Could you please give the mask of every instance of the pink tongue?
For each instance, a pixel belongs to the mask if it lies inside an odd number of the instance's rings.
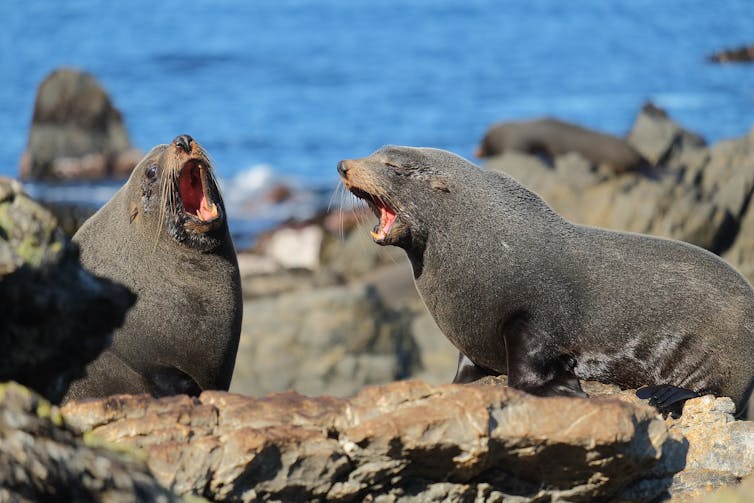
[[[395,220],[396,216],[394,211],[388,207],[383,206],[381,209],[381,224],[380,228],[381,234],[386,235],[390,230]]]

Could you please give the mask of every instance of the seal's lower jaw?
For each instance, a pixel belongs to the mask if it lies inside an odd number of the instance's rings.
[[[192,159],[186,162],[180,172],[178,185],[183,209],[182,216],[184,228],[189,232],[203,234],[216,229],[222,224],[224,216],[221,205],[216,202],[217,189],[207,166],[199,160]]]
[[[399,217],[396,211],[381,199],[359,189],[352,187],[350,189],[353,194],[367,202],[368,205],[379,219],[379,222],[370,233],[374,241],[380,245],[397,245],[405,231],[405,227],[401,222]]]

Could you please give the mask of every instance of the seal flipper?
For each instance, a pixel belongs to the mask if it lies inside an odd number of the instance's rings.
[[[181,394],[186,394],[190,396],[198,396],[202,391],[201,387],[191,376],[177,368],[170,366],[159,366],[149,372],[148,377],[150,384],[150,394],[155,397],[160,397]]]
[[[703,396],[699,393],[688,389],[666,384],[662,385],[647,386],[636,390],[636,396],[641,399],[649,399],[649,405],[656,407],[665,417],[669,414],[676,419],[681,416],[683,407],[686,400]]]
[[[573,371],[576,361],[574,357],[557,351],[558,345],[552,341],[552,337],[545,331],[532,326],[524,313],[509,320],[503,331],[506,347],[509,386],[539,396],[568,396],[587,397]]]
[[[477,365],[469,359],[466,355],[461,352],[459,352],[458,364],[456,373],[453,379],[452,383],[468,383],[476,381],[486,376],[494,376],[498,374]]]

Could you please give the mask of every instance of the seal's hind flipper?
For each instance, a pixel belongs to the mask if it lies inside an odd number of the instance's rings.
[[[636,391],[636,396],[641,399],[649,399],[649,404],[655,407],[665,416],[670,413],[673,418],[681,417],[683,406],[686,400],[703,396],[698,393],[684,388],[665,384],[667,385],[654,385],[641,388]]]
[[[462,384],[476,381],[486,376],[493,376],[498,375],[498,373],[492,372],[484,368],[477,365],[473,362],[465,355],[463,353],[459,352],[458,364],[455,376],[452,382]]]

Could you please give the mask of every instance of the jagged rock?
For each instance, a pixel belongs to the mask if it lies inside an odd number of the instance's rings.
[[[754,191],[754,133],[740,139],[721,142],[709,149],[699,136],[685,130],[669,118],[665,112],[650,104],[643,107],[628,139],[645,157],[659,164],[655,174],[629,173],[617,175],[598,169],[579,156],[571,155],[557,158],[554,168],[531,156],[506,154],[489,160],[484,167],[506,172],[540,195],[563,216],[576,223],[606,228],[644,233],[682,240],[721,254],[750,279],[754,280],[751,257],[754,244],[746,237],[754,235],[754,225],[749,202]]]
[[[72,379],[82,374],[85,366],[109,344],[112,331],[122,323],[135,298],[127,289],[108,280],[93,276],[81,267],[78,258],[78,250],[61,232],[51,214],[23,193],[20,183],[0,177],[0,348],[0,381],[15,380],[35,390],[53,402],[59,402]]]
[[[145,463],[131,456],[127,457],[103,448],[91,447],[64,425],[59,410],[28,390],[14,383],[1,383],[0,388],[0,502],[74,501],[79,502],[107,501],[112,502],[173,502],[181,499],[158,483],[150,473]]]
[[[500,385],[448,385],[433,387],[420,382],[406,381],[366,389],[350,400],[326,397],[309,398],[290,392],[255,399],[221,392],[204,392],[197,400],[183,396],[156,400],[145,396],[117,396],[95,401],[65,404],[64,418],[91,437],[142,450],[153,473],[161,482],[181,495],[191,493],[217,501],[319,500],[338,501],[439,501],[450,498],[478,498],[489,501],[587,501],[617,498],[646,502],[663,494],[679,464],[657,462],[674,445],[661,418],[649,407],[611,399],[537,398]]]
[[[682,151],[704,148],[706,143],[702,137],[698,135],[685,130],[672,120],[665,111],[650,103],[646,103],[642,108],[626,140],[643,155],[652,165],[668,165],[678,158]]]
[[[27,148],[21,160],[20,178],[30,180],[93,179],[106,177],[125,178],[142,157],[140,152],[132,148],[120,114],[104,90],[91,74],[77,70],[62,68],[53,72],[41,83],[37,93]]]
[[[242,333],[231,389],[236,392],[254,395],[291,389],[307,394],[329,393],[342,396],[355,393],[365,385],[388,382],[408,376],[419,364],[416,345],[410,333],[411,316],[406,311],[388,308],[372,285],[356,284],[352,285],[299,290],[274,297],[259,298],[245,303]]]

